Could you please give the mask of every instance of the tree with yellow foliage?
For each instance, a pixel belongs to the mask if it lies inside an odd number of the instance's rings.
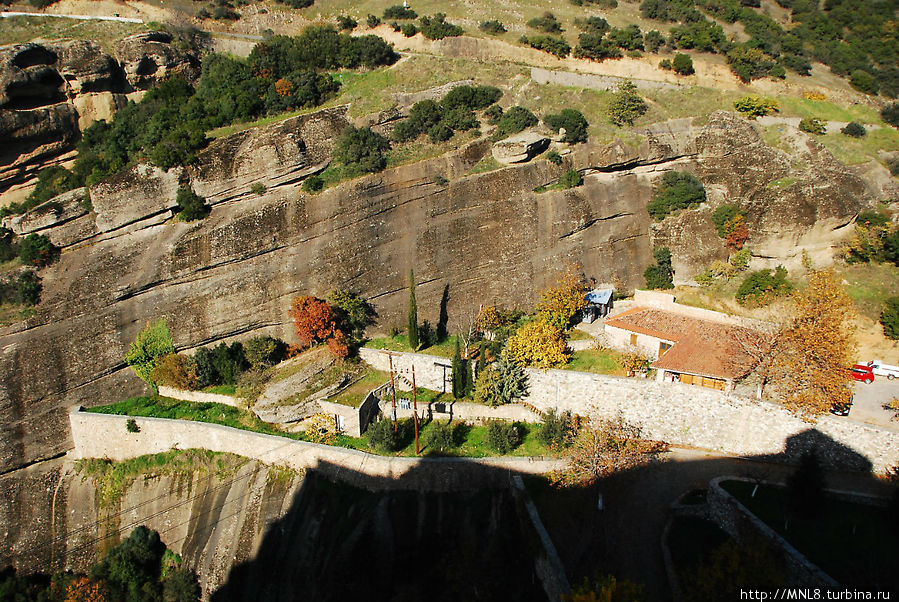
[[[86,577],[81,576],[74,579],[67,588],[65,602],[107,602],[107,598],[105,588],[102,582],[98,583],[93,582]]]
[[[535,367],[545,369],[564,366],[569,358],[569,352],[561,331],[558,327],[541,318],[537,318],[517,329],[515,333],[509,338],[506,348],[511,357],[525,367]]]
[[[586,306],[585,294],[587,290],[587,284],[579,266],[573,264],[559,277],[554,285],[542,291],[541,298],[536,307],[539,317],[561,330],[567,329],[574,315]]]
[[[334,416],[324,413],[317,413],[310,417],[305,422],[305,435],[308,440],[315,443],[328,444],[333,444],[336,440],[338,432]]]
[[[854,337],[856,312],[851,299],[837,276],[830,270],[812,272],[807,287],[795,295],[795,302],[790,321],[775,341],[771,361],[770,380],[779,391],[785,404],[793,410],[806,414],[815,415],[827,412],[832,405],[849,403],[852,394],[850,386],[850,370],[856,350]]]

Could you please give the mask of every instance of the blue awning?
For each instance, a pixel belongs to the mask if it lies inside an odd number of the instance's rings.
[[[592,303],[602,305],[608,304],[611,299],[613,293],[613,289],[595,289],[585,294],[585,299],[588,303]]]

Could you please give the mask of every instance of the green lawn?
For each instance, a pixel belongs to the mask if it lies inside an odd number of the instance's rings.
[[[273,425],[264,422],[249,411],[222,404],[212,403],[199,403],[179,400],[158,396],[138,396],[117,403],[90,408],[86,411],[94,413],[189,420],[217,424],[234,428],[295,439],[302,439],[302,435],[284,432]]]
[[[899,295],[899,267],[889,263],[875,264],[854,264],[839,266],[836,273],[848,283],[847,289],[850,296],[861,314],[873,320],[879,320],[884,301],[889,297]]]
[[[811,100],[795,96],[777,96],[776,99],[780,106],[780,116],[817,118],[826,121],[857,121],[861,123],[879,124],[883,123],[878,111],[872,107],[860,105],[853,105],[841,106],[833,102],[825,100]]]
[[[403,352],[412,352],[405,335],[400,334],[390,337],[381,337],[369,340],[365,343],[364,347],[368,348],[381,349]],[[455,343],[456,339],[455,335],[450,335],[443,341],[427,347],[420,348],[415,352],[450,358],[454,355]]]
[[[762,520],[781,535],[812,562],[845,586],[869,590],[882,590],[899,587],[899,533],[895,528],[895,518],[888,509],[868,506],[825,497],[818,504],[819,516],[813,517],[806,512],[796,515],[788,510],[786,495],[783,487],[761,486],[755,497],[750,497],[754,484],[728,480],[721,485]]]
[[[625,372],[616,361],[621,356],[618,352],[606,349],[596,350],[589,350],[577,351],[573,353],[570,362],[562,367],[567,370],[619,376],[624,376]]]
[[[336,395],[328,399],[328,401],[350,406],[355,407],[359,407],[369,392],[389,380],[389,374],[378,370],[369,369],[363,376],[348,387],[342,390]]]
[[[865,163],[871,160],[879,160],[878,151],[899,151],[899,130],[889,127],[884,127],[868,131],[866,136],[857,139],[840,133],[830,133],[814,138],[825,146],[834,156],[837,160],[846,165]]]
[[[204,392],[222,395],[235,396],[236,392],[236,385],[213,385],[207,387],[202,390]]]

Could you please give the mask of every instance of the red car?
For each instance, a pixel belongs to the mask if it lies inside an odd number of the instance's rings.
[[[871,367],[863,364],[856,364],[851,367],[850,375],[852,379],[869,384],[874,381],[875,376]]]

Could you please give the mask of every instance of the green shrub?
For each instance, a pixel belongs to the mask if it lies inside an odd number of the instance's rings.
[[[256,182],[251,185],[250,190],[254,195],[260,196],[266,193],[267,189],[265,185],[260,182]]]
[[[636,119],[646,113],[648,108],[644,100],[637,93],[636,85],[632,82],[628,80],[620,83],[609,104],[608,113],[611,122],[619,126],[632,125]]]
[[[337,18],[338,29],[345,31],[351,31],[358,26],[358,22],[350,16],[344,15],[339,15]]]
[[[501,22],[497,20],[490,20],[479,23],[479,29],[484,32],[493,35],[498,35],[506,32],[507,30]]]
[[[474,86],[465,85],[458,86],[449,91],[439,103],[441,107],[447,110],[451,109],[460,108],[471,110],[478,110],[486,108],[497,102],[502,96],[502,92],[499,88],[492,86]]]
[[[33,233],[26,236],[19,245],[18,250],[18,254],[19,258],[23,263],[41,268],[56,262],[59,258],[60,253],[59,249],[50,240],[47,236]]]
[[[439,40],[448,37],[452,37],[461,36],[464,32],[463,28],[457,25],[445,21],[446,15],[442,13],[437,13],[432,17],[422,16],[419,21],[421,31],[425,37],[431,40]]]
[[[155,386],[150,376],[156,365],[158,359],[175,351],[173,345],[170,331],[166,322],[162,318],[148,323],[136,336],[124,358],[125,364],[131,367],[135,374],[155,389]]]
[[[736,299],[741,305],[750,306],[760,306],[768,304],[776,298],[789,294],[792,290],[792,285],[787,279],[787,270],[782,266],[778,266],[776,270],[764,269],[750,273],[741,284],[736,293]]]
[[[658,30],[653,30],[646,33],[644,37],[644,47],[648,52],[657,53],[660,48],[665,44],[665,38]]]
[[[647,206],[648,213],[659,221],[671,213],[683,209],[693,209],[706,200],[706,194],[703,184],[694,176],[687,172],[670,171],[665,173],[659,186],[656,190],[653,198]]]
[[[570,169],[561,175],[558,181],[558,187],[561,189],[568,189],[582,185],[583,179],[580,173],[574,169]]]
[[[585,19],[576,18],[574,21],[575,26],[582,31],[586,33],[597,34],[601,36],[608,32],[611,28],[608,22],[604,18],[597,16],[592,16]]]
[[[665,70],[673,70],[673,66],[671,60],[669,59],[664,59],[659,62],[659,68]]]
[[[739,214],[739,209],[734,205],[725,204],[716,208],[712,214],[711,219],[716,228],[719,238],[725,238],[727,234],[725,228],[727,222],[731,220]]]
[[[618,47],[631,51],[638,50],[643,50],[643,36],[639,28],[635,23],[623,29],[613,28],[607,33],[607,39]]]
[[[888,338],[894,340],[899,339],[899,297],[894,296],[887,299],[884,303],[880,318],[880,322],[883,327],[884,335]]]
[[[899,176],[899,157],[894,157],[886,159],[887,167],[893,176]]]
[[[373,29],[381,24],[381,19],[375,15],[369,14],[366,19],[366,23],[369,29]]]
[[[775,63],[761,49],[740,45],[735,47],[727,53],[727,59],[731,69],[744,83],[767,75]]]
[[[40,170],[35,187],[22,204],[22,212],[26,211],[63,193],[78,187],[82,184],[74,173],[60,166],[53,166]]]
[[[544,12],[541,16],[529,19],[525,24],[529,27],[548,34],[557,34],[564,31],[560,23],[556,18],[554,14],[550,12]]]
[[[418,33],[418,29],[414,23],[406,23],[401,26],[400,30],[402,34],[406,37],[413,37]]]
[[[313,175],[306,178],[302,184],[302,188],[304,191],[314,193],[319,192],[324,189],[325,181],[321,176],[317,175]]]
[[[737,111],[742,114],[753,119],[760,116],[770,115],[780,110],[776,101],[758,96],[754,96],[750,95],[734,101],[734,106]]]
[[[558,114],[549,114],[544,117],[544,123],[551,129],[557,132],[564,127],[565,133],[563,141],[570,143],[586,142],[588,138],[588,134],[587,129],[589,125],[587,121],[581,112],[575,109],[564,109]]]
[[[503,115],[503,109],[499,105],[495,104],[487,108],[487,109],[484,113],[485,117],[487,117],[489,123],[493,125],[497,125],[501,119]]]
[[[352,126],[347,126],[337,139],[333,153],[334,160],[367,173],[377,172],[382,170],[386,167],[387,161],[385,154],[390,148],[390,143],[386,138],[368,128],[356,128]]]
[[[656,263],[646,268],[644,272],[644,277],[647,289],[669,289],[673,288],[673,281],[674,271],[672,265],[670,250],[666,247],[654,248],[653,255]]]
[[[414,10],[408,7],[404,7],[403,5],[393,5],[384,10],[383,17],[385,19],[415,19],[418,15]]]
[[[856,89],[866,94],[872,95],[876,95],[880,87],[879,83],[875,77],[875,76],[866,70],[859,69],[852,71],[850,78],[850,84]]]
[[[899,128],[899,102],[894,102],[881,108],[881,116],[883,120],[894,127]]]
[[[603,33],[598,33],[586,32],[579,35],[578,44],[575,48],[573,53],[575,58],[585,58],[596,61],[602,61],[608,59],[619,58],[623,55],[621,49],[609,39],[605,38]]]
[[[490,420],[488,424],[486,441],[489,448],[498,453],[503,455],[507,454],[516,448],[520,442],[520,436],[516,426],[507,422],[500,420]]]
[[[537,433],[537,437],[540,442],[547,447],[554,450],[559,451],[570,445],[573,439],[575,426],[574,420],[570,411],[557,413],[555,409],[551,409],[543,415],[540,427]]]
[[[823,135],[826,131],[826,124],[822,121],[816,118],[802,118],[799,124],[799,129],[804,132],[810,133],[816,135]]]
[[[675,72],[681,75],[689,75],[695,72],[692,60],[690,56],[682,53],[676,53],[672,62],[672,67]]]
[[[260,336],[251,338],[243,343],[243,350],[245,358],[251,368],[257,369],[270,367],[285,359],[287,351],[287,345],[282,341],[269,336]]]
[[[786,70],[784,66],[780,64],[775,64],[769,71],[767,75],[772,78],[781,79],[785,79],[786,75]]]
[[[370,447],[381,452],[395,452],[400,448],[401,442],[401,438],[399,435],[399,427],[395,433],[393,421],[380,416],[378,419],[369,426],[366,432],[366,436]]]
[[[498,123],[497,131],[494,135],[494,139],[501,139],[522,131],[527,128],[536,125],[538,121],[537,117],[530,111],[523,107],[515,105],[504,112]]]
[[[880,227],[888,225],[890,222],[890,217],[886,214],[876,210],[868,209],[860,212],[856,218],[856,222],[867,227]]]
[[[16,257],[18,253],[13,232],[6,228],[0,227],[0,262],[6,262]]]
[[[42,290],[41,278],[34,271],[26,271],[19,274],[16,281],[16,292],[19,302],[26,305],[35,305],[39,303]]]
[[[210,212],[210,207],[206,204],[206,200],[194,192],[190,186],[180,186],[177,192],[176,201],[179,208],[178,216],[180,220],[188,222],[202,219],[208,216]]]
[[[866,128],[861,124],[857,122],[853,121],[848,123],[845,127],[841,128],[841,133],[848,136],[855,138],[860,138],[864,137],[867,133]]]
[[[435,420],[430,426],[426,434],[425,441],[426,445],[430,450],[442,452],[452,449],[455,445],[454,438],[454,427],[449,421],[443,422]]]
[[[140,432],[140,428],[137,424],[135,418],[129,418],[126,422],[126,428],[127,432],[134,433]]]
[[[560,58],[563,58],[569,55],[571,51],[570,45],[563,39],[550,36],[521,36],[519,39],[520,42],[531,47],[554,55]]]
[[[546,153],[545,158],[550,162],[557,165],[561,165],[563,161],[562,157],[558,152],[554,151],[550,151]]]

